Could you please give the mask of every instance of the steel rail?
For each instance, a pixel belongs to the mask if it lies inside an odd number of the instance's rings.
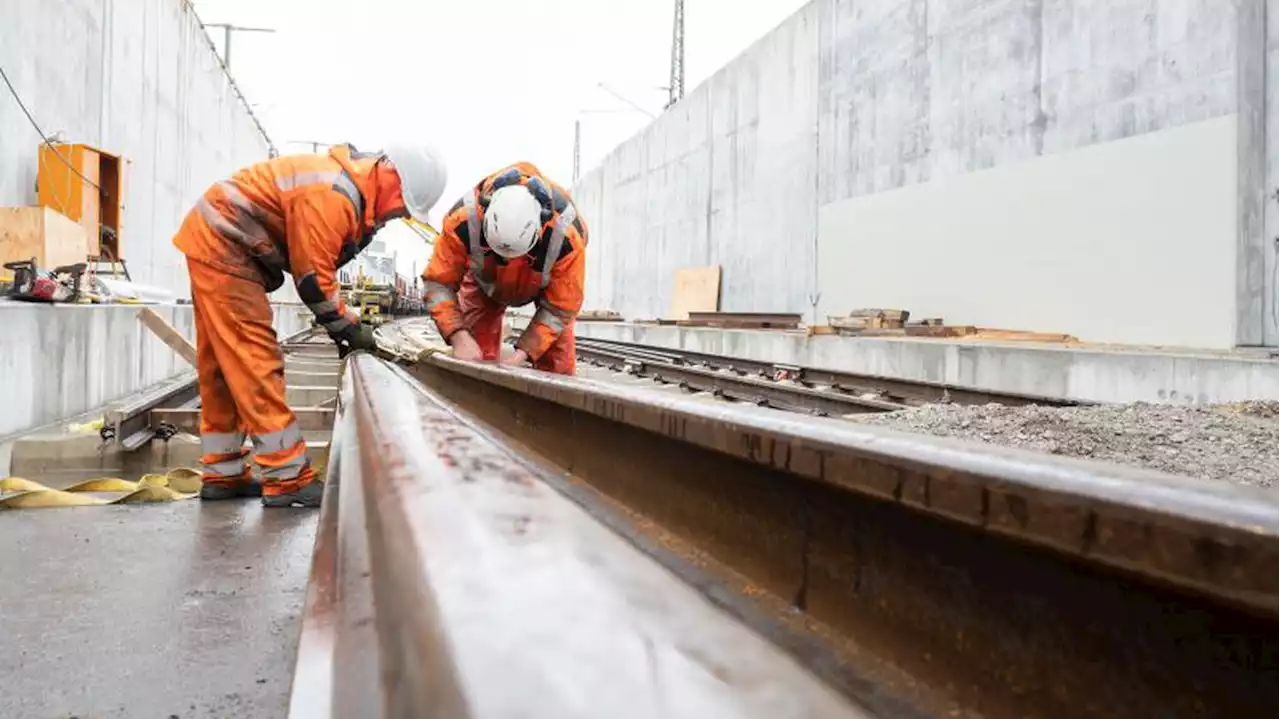
[[[145,446],[156,437],[164,438],[178,431],[198,433],[199,399],[198,379],[192,370],[162,383],[147,388],[112,406],[104,413],[103,424],[100,434],[104,442],[111,442],[119,451],[132,452]],[[281,348],[287,352],[299,347],[325,346],[307,343],[320,329],[313,327],[307,327],[280,340]],[[328,426],[326,417],[324,428]]]
[[[579,356],[589,359],[603,351],[654,361],[661,361],[682,365],[701,365],[742,375],[770,379],[781,376],[812,389],[855,396],[878,396],[882,401],[899,404],[914,405],[932,403],[985,404],[994,402],[1009,405],[1079,406],[1093,404],[1089,401],[969,387],[948,383],[914,380],[878,375],[841,372],[819,368],[770,362],[612,340],[576,337]]]
[[[152,422],[152,413],[156,410],[175,410],[198,403],[199,396],[196,372],[190,371],[162,383],[148,388],[109,408],[105,413],[100,435],[104,442],[111,442],[118,451],[132,452],[144,446],[161,431],[160,427]]]
[[[556,480],[467,418],[461,410],[386,361],[356,352],[347,363],[308,591],[290,705],[289,717],[642,717],[742,717],[869,716],[745,626],[717,610],[652,559],[616,535],[548,484]]]
[[[996,717],[1272,716],[1277,675],[1277,507],[1273,493],[1097,463],[1042,455],[658,393],[632,386],[461,361],[435,354],[406,369],[424,384],[492,427],[492,431],[542,458],[561,488],[610,524],[862,705],[887,715],[886,703],[935,715],[939,693],[950,711]]]
[[[632,356],[628,353],[583,346],[578,348],[578,356],[620,372],[651,377],[658,383],[673,383],[688,391],[707,392],[726,399],[784,410],[830,416],[906,409],[907,405],[784,383],[709,369],[646,359],[644,355]]]

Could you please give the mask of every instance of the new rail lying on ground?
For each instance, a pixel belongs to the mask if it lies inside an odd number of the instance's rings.
[[[1198,484],[1159,474],[897,433],[830,420],[693,400],[621,385],[469,363],[436,354],[404,368],[360,353],[348,363],[299,656],[292,716],[931,716],[1036,717],[1274,716],[1277,675],[1277,508],[1272,494],[1235,486]],[[711,613],[690,587],[724,611]],[[797,672],[781,651],[813,673]]]
[[[110,408],[105,414],[100,435],[104,442],[114,441],[116,449],[131,452],[143,448],[154,438],[165,439],[180,431],[198,434],[199,420],[199,391],[196,374],[192,371],[144,391]],[[309,342],[321,329],[314,327],[308,327],[284,338],[280,342],[284,351],[309,346]]]
[[[680,384],[694,390],[712,392],[740,401],[779,408],[829,415],[892,410],[929,403],[984,404],[994,402],[1009,405],[1039,404],[1053,406],[1075,406],[1088,403],[1077,400],[992,390],[874,375],[858,374],[781,364],[633,343],[578,337],[576,341],[578,357],[587,362],[638,375],[653,376],[655,380]]]

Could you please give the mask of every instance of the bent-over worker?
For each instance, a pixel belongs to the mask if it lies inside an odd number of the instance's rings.
[[[516,343],[516,352],[500,361],[506,364],[532,363],[536,369],[567,375],[575,373],[574,321],[583,304],[587,229],[567,191],[544,176],[534,165],[522,161],[490,175],[466,193],[447,214],[424,275],[427,307],[441,334],[450,343],[457,358],[499,360],[505,308],[536,302],[537,311]]]
[[[373,330],[344,305],[335,271],[356,256],[385,222],[403,217],[426,223],[427,214],[444,190],[447,170],[434,148],[402,144],[378,153],[360,153],[348,144],[332,148],[328,154],[289,155],[253,165],[212,186],[186,217],[173,242],[187,257],[197,336],[197,370],[201,400],[202,500],[261,495],[265,506],[319,506],[323,486],[307,459],[305,441],[286,398],[283,355],[274,332],[268,294],[283,285],[285,272],[291,274],[299,296],[343,351],[373,348]],[[263,482],[254,482],[244,446],[246,432],[250,435]]]

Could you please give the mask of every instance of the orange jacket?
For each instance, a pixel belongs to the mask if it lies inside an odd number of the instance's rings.
[[[555,341],[583,307],[587,226],[566,190],[545,177],[533,164],[521,162],[489,175],[459,200],[446,216],[423,278],[427,294],[426,304],[440,332],[446,339],[465,327],[457,293],[465,274],[471,274],[488,297],[504,305],[518,306],[537,301],[538,310],[516,345],[536,361]],[[511,183],[528,184],[532,178],[539,178],[551,195],[542,197],[545,221],[534,249],[524,257],[504,261],[489,249],[483,234],[484,209],[493,191]]]
[[[375,218],[377,184],[373,169],[381,155],[357,152],[347,145],[332,148],[327,155],[298,155],[281,157],[247,167],[211,187],[189,213],[173,243],[191,259],[239,276],[262,281],[269,292],[282,285],[284,271],[292,275],[300,297],[326,329],[337,334],[350,329],[359,318],[348,315],[336,278],[336,269],[352,259],[367,243],[381,218]]]

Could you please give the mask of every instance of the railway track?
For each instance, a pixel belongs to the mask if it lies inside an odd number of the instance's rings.
[[[1277,511],[1274,494],[1226,484],[1211,487],[1152,472],[917,436],[604,382],[466,362],[437,354],[398,364],[360,353],[349,359],[335,423],[330,475],[306,604],[291,716],[772,717],[1271,717],[1275,711],[1277,624]]]
[[[652,377],[656,382],[675,384],[692,391],[709,392],[729,400],[825,416],[837,416],[854,413],[890,411],[932,403],[1076,406],[1088,403],[1063,398],[1004,392],[947,384],[771,363],[663,347],[579,337],[576,341],[578,358],[588,364],[634,375]]]

